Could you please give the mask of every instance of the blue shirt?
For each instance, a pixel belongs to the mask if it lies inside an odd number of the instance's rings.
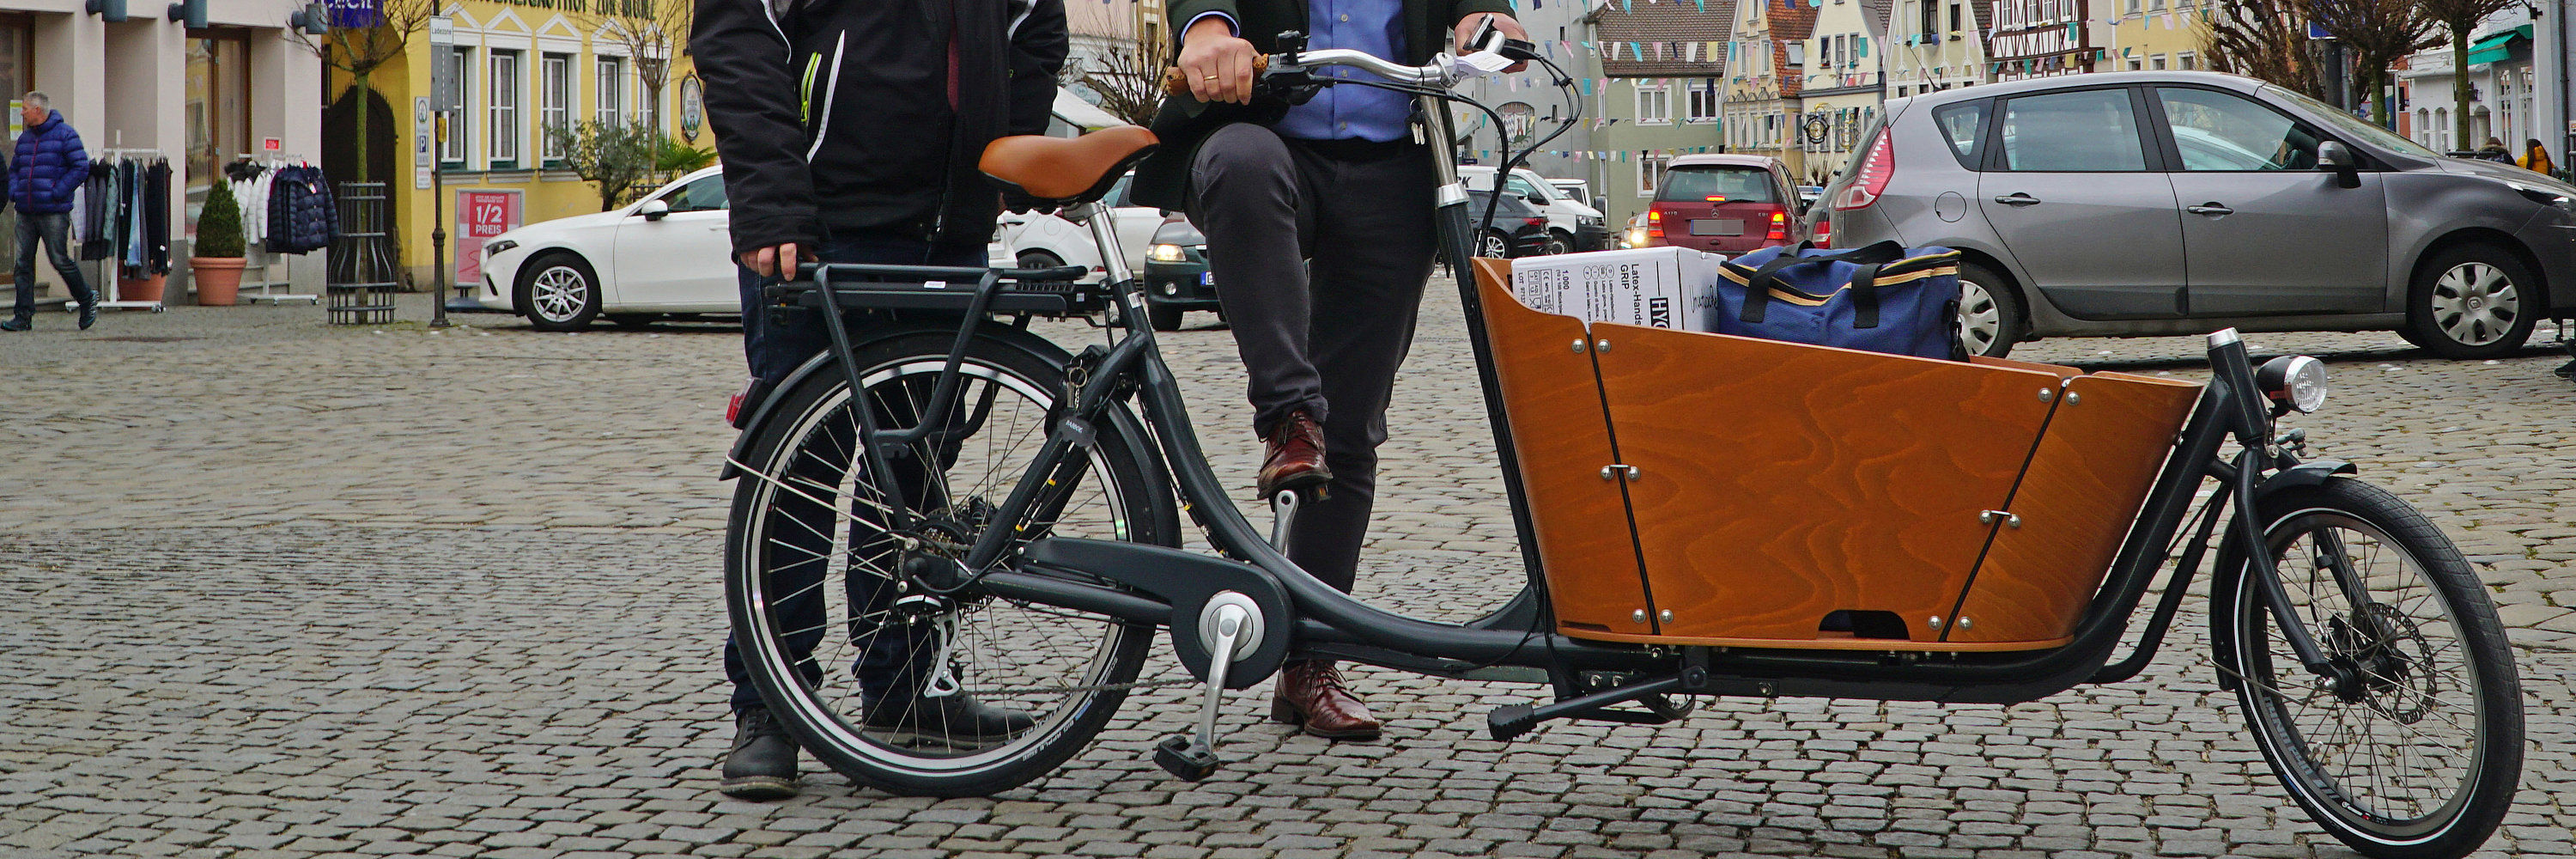
[[[1318,140],[1356,138],[1385,143],[1409,136],[1412,96],[1368,86],[1324,86],[1311,101],[1291,108],[1273,127],[1283,137]],[[1347,48],[1390,60],[1402,59],[1402,0],[1309,0],[1308,49]],[[1379,79],[1376,75],[1344,67],[1320,70],[1319,77]]]

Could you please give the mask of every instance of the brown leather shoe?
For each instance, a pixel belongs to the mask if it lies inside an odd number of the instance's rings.
[[[1272,717],[1275,721],[1302,725],[1306,734],[1335,740],[1375,740],[1380,736],[1382,724],[1344,685],[1335,662],[1326,660],[1287,663],[1282,667],[1274,694]]]
[[[1297,410],[1273,429],[1266,441],[1267,455],[1257,481],[1257,494],[1260,499],[1268,499],[1280,492],[1325,486],[1333,477],[1325,465],[1324,440],[1321,426],[1303,410]]]

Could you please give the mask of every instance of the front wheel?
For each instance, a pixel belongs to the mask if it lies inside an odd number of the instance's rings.
[[[1120,706],[1142,665],[1154,630],[1079,611],[978,595],[971,586],[947,595],[925,592],[906,571],[954,564],[947,546],[971,545],[990,528],[1015,528],[1019,542],[1054,536],[1177,545],[1177,512],[1123,411],[1100,423],[1094,443],[1054,474],[1054,502],[1017,522],[999,522],[998,510],[1046,443],[1055,396],[1064,383],[1062,350],[1015,332],[976,338],[962,360],[962,390],[950,411],[925,415],[955,332],[921,330],[857,346],[862,395],[834,367],[813,374],[788,392],[743,459],[728,531],[725,589],[740,666],[785,727],[813,756],[858,783],[905,795],[978,796],[1016,787],[1052,771],[1088,743]],[[888,476],[875,475],[856,457],[857,407],[871,408],[879,428],[942,427],[912,445],[888,450]],[[897,492],[923,522],[899,534],[888,529],[886,510]]]
[[[2453,859],[2484,845],[2506,814],[2520,774],[2524,731],[2522,695],[2502,624],[2474,572],[2453,544],[2422,514],[2381,488],[2339,477],[2318,486],[2285,490],[2265,498],[2258,513],[2289,601],[2338,674],[2355,679],[2349,688],[2307,671],[2280,635],[2242,557],[2222,561],[2228,571],[2213,593],[2213,634],[2222,647],[2221,665],[2234,665],[2237,693],[2255,740],[2274,773],[2311,818],[2354,850],[2381,859]]]
[[[2420,267],[2409,292],[2408,340],[2440,356],[2455,359],[2489,359],[2512,353],[2528,339],[2543,308],[2539,279],[2514,255],[2501,247],[2485,244],[2463,244],[2439,250]]]
[[[577,331],[587,327],[601,313],[604,303],[598,278],[591,266],[579,256],[558,252],[536,259],[521,270],[516,287],[515,306],[535,329],[543,331]]]

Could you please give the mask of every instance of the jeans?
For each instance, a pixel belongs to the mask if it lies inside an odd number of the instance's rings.
[[[84,280],[68,243],[69,213],[28,214],[21,212],[15,232],[17,252],[13,273],[15,286],[14,318],[21,321],[31,320],[34,313],[35,257],[39,240],[45,245],[51,265],[66,284],[74,300],[85,306],[96,304],[97,297]]]
[[[813,498],[790,495],[775,506],[764,529],[783,558],[826,558],[839,523],[832,490],[851,464],[839,453],[856,449],[847,423],[830,422],[810,449],[822,452],[799,457],[784,476]],[[772,281],[738,265],[738,282],[744,315],[746,358],[753,376],[777,386],[800,365],[831,346],[828,329],[815,311],[794,311],[774,320],[761,299],[761,288]],[[937,644],[927,635],[851,623],[850,635],[868,634],[851,668],[866,705],[913,693]],[[828,631],[824,599],[817,587],[827,572],[823,563],[774,564],[769,588],[792,596],[774,602],[788,655],[808,684],[820,684],[823,669],[811,656]],[[933,265],[982,267],[987,263],[983,246],[940,245],[879,232],[830,237],[816,251],[824,262]],[[847,597],[854,613],[882,611],[892,598],[891,581],[860,572],[846,577]],[[722,651],[725,673],[732,686],[730,705],[736,711],[763,704],[731,636]],[[917,457],[895,452],[889,466],[916,510],[924,503],[925,469]],[[853,568],[891,569],[899,555],[890,540],[853,541],[849,561]],[[878,523],[863,504],[851,517],[853,526],[864,530]],[[909,424],[914,415],[895,416],[880,408],[875,415],[881,428],[896,420]],[[870,321],[863,313],[847,321],[863,328]]]

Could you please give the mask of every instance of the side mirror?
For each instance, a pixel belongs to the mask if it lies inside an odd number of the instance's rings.
[[[2320,168],[2335,172],[2337,187],[2349,189],[2360,187],[2358,162],[2354,155],[2345,145],[2335,141],[2326,141],[2319,144],[2317,158]]]
[[[1594,195],[1592,199],[1592,204],[1591,208],[1598,212],[1607,213],[1609,209],[1606,195]]]
[[[664,200],[656,199],[644,203],[639,209],[639,213],[648,221],[658,222],[670,214],[670,207]]]

